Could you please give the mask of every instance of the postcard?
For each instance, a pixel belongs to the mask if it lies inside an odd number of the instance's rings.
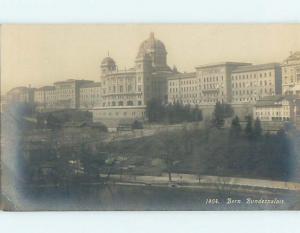
[[[48,25],[4,24],[0,26],[1,74],[1,208],[8,211],[123,210],[139,211],[155,210],[300,210],[300,24],[82,24]]]

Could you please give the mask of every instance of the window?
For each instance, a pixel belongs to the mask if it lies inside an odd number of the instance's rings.
[[[127,101],[127,106],[133,106],[133,101]]]

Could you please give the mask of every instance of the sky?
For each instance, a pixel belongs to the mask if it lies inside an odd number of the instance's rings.
[[[70,79],[85,79],[100,81],[100,64],[102,60],[108,53],[116,62],[120,69],[133,67],[140,43],[149,37],[150,32],[154,32],[156,38],[160,40],[165,44],[168,54],[168,63],[170,67],[176,66],[179,71],[191,72],[198,65],[227,61],[249,62],[255,64],[273,62],[281,62],[289,56],[290,52],[300,50],[300,24],[198,24],[125,24],[121,25],[107,24],[92,24],[82,25],[78,24],[60,25],[13,25],[1,25],[1,90],[3,94],[12,88],[18,86],[25,86],[40,87],[44,85],[52,85],[55,81]]]

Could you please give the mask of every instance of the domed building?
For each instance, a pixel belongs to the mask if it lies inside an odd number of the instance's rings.
[[[296,51],[295,53],[291,52],[290,56],[286,59],[284,61],[281,65],[282,69],[282,93],[285,95],[293,95],[299,97],[300,97],[300,51]]]
[[[111,71],[115,71],[116,69],[116,65],[114,60],[110,57],[106,57],[102,60],[101,65],[101,67],[100,65],[102,73],[106,73]]]
[[[154,33],[152,32],[147,40],[143,41],[140,46],[139,49],[137,56],[137,59],[142,59],[146,57],[147,55],[151,60],[151,64],[154,69],[158,69],[159,70],[161,69],[170,70],[170,69],[167,64],[167,53],[164,43],[159,40],[158,40],[154,37]]]
[[[139,119],[145,119],[145,114],[146,104],[150,99],[155,98],[163,102],[167,102],[167,78],[171,76],[174,72],[170,68],[167,63],[167,53],[165,45],[159,40],[155,38],[154,33],[150,33],[150,36],[140,44],[135,61],[135,66],[129,69],[119,69],[113,58],[107,57],[103,59],[100,66],[101,70],[102,98],[101,104],[93,109],[94,116],[94,120],[102,121],[106,118],[111,119],[115,118],[118,119],[124,118]]]

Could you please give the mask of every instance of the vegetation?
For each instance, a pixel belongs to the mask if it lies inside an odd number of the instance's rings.
[[[163,105],[160,101],[156,99],[152,99],[147,103],[146,112],[147,117],[149,122],[162,123],[175,124],[183,122],[188,122],[201,121],[202,119],[202,114],[201,110],[197,107],[192,107],[189,105],[183,105],[179,103],[178,102],[173,104]]]
[[[98,140],[91,141],[83,139],[68,145],[54,142],[58,138],[54,135],[51,140],[33,146],[23,145],[28,149],[20,152],[20,156],[28,182],[37,183],[51,182],[63,184],[73,182],[88,181],[107,182],[112,174],[119,174],[126,170],[127,174],[142,175],[156,175],[167,173],[171,182],[173,173],[189,173],[203,175],[231,176],[261,178],[281,180],[289,180],[292,171],[291,166],[295,160],[293,137],[288,135],[284,129],[276,134],[264,134],[259,119],[252,120],[250,116],[246,117],[246,126],[242,128],[239,117],[233,117],[230,129],[222,127],[224,119],[234,114],[230,106],[219,103],[215,106],[213,128],[210,122],[200,129],[186,129],[162,132],[151,136],[123,141],[112,141],[108,143],[104,143]],[[164,106],[154,102],[147,107],[149,116],[154,122],[160,119],[159,114],[163,114],[164,121],[177,122],[184,120],[194,120],[200,118],[202,112],[194,109],[177,104]],[[141,122],[134,122],[136,128],[142,128]],[[161,110],[157,112],[148,110],[153,107]],[[106,174],[106,178],[101,178],[98,174]],[[59,129],[51,133],[59,133]],[[178,113],[178,117],[174,112]]]
[[[215,106],[212,122],[214,127],[218,128],[222,128],[224,126],[225,118],[228,118],[232,116],[234,112],[230,104],[221,103],[218,101]]]
[[[143,123],[141,121],[137,120],[135,120],[132,124],[132,129],[143,129],[144,127],[143,128]]]

